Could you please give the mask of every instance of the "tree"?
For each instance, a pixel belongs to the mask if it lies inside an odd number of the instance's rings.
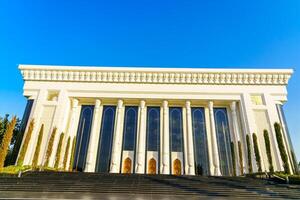
[[[71,153],[70,161],[69,166],[69,171],[72,171],[74,160],[75,149],[76,141],[76,136],[74,136],[72,144]]]
[[[24,161],[25,155],[27,151],[28,146],[30,141],[34,126],[34,120],[33,118],[30,122],[27,132],[25,136],[25,138],[21,149],[19,155],[17,163],[18,166],[22,166]]]
[[[264,130],[264,134],[265,146],[268,159],[269,165],[269,170],[270,172],[274,172],[273,164],[272,161],[272,157],[270,143],[269,135],[267,130]]]
[[[4,118],[0,117],[0,145],[2,142],[2,140],[4,136],[7,126],[9,122],[8,118],[9,116],[9,114],[6,114]]]
[[[61,149],[64,136],[64,135],[63,131],[60,136],[59,141],[57,148],[55,159],[55,163],[54,168],[56,168],[56,170],[59,166],[60,156],[61,158],[60,154],[61,156]]]
[[[258,168],[258,172],[262,172],[261,161],[261,159],[259,151],[257,137],[255,133],[253,133],[253,140],[254,150],[256,161],[257,166]]]
[[[46,153],[44,166],[47,167],[49,164],[50,157],[52,153],[53,149],[53,145],[57,129],[58,128],[54,127],[48,143],[48,145]]]
[[[21,125],[21,121],[20,119],[16,117],[16,122],[13,132],[12,138],[9,146],[8,153],[6,157],[4,166],[13,165],[15,164],[15,158],[13,152],[14,149],[16,145],[17,139],[19,137]]]
[[[248,134],[247,133],[246,138],[247,149],[247,153],[248,165],[249,173],[252,173],[253,169],[252,171],[252,162],[251,153],[251,149],[250,138]]]
[[[290,174],[290,171],[288,161],[287,153],[284,145],[281,131],[281,127],[279,123],[276,122],[274,125],[276,135],[277,143],[281,157],[283,164],[283,166],[285,173]]]
[[[242,148],[241,143],[242,142],[238,141],[238,148],[239,156],[239,160],[240,164],[239,162],[240,172],[242,176],[244,174],[243,167],[243,159]]]
[[[43,137],[44,128],[44,124],[43,123],[40,129],[40,132],[39,133],[37,142],[34,155],[32,163],[33,168],[36,168],[37,167],[40,151],[41,145]]]
[[[66,170],[67,163],[69,150],[70,144],[70,137],[69,135],[67,142],[66,148],[64,156],[63,165],[64,170]]]
[[[231,154],[232,158],[233,172],[233,176],[236,176],[236,165],[235,150],[234,143],[233,142],[229,143],[231,144]]]
[[[12,136],[13,136],[13,132],[16,122],[16,117],[13,117],[11,121],[7,124],[5,133],[3,134],[2,141],[0,145],[0,168],[3,168],[5,159],[8,151]]]

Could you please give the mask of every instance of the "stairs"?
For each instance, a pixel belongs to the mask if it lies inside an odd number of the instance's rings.
[[[20,178],[10,176],[8,177],[0,177],[0,192],[18,191],[27,192],[49,192],[64,193],[68,192],[77,193],[125,194],[164,195],[173,195],[217,197],[224,198],[228,197],[249,198],[255,198],[272,199],[276,198],[285,199],[300,199],[300,187],[274,183],[274,182],[252,178],[238,177],[220,177],[186,176],[154,175],[141,175],[133,174],[129,175],[119,174],[80,173],[58,172],[27,172]]]

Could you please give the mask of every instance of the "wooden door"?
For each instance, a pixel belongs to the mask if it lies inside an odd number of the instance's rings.
[[[174,160],[173,165],[173,175],[181,175],[181,161],[179,159],[175,159],[177,160]]]
[[[153,158],[152,157],[149,161],[148,166],[148,173],[151,174],[156,174],[156,160]]]
[[[123,173],[131,173],[131,169],[132,163],[130,158],[128,157],[124,160],[123,169]]]

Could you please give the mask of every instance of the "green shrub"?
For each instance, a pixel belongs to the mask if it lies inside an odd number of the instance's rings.
[[[33,118],[30,122],[27,132],[25,135],[25,138],[21,149],[19,155],[17,163],[18,166],[22,166],[23,164],[25,155],[27,151],[28,146],[30,141],[34,126],[34,120]]]
[[[57,168],[59,167],[59,163],[61,155],[61,149],[64,136],[64,135],[63,131],[60,135],[59,142],[57,148],[55,159],[55,161],[54,168],[58,169]]]
[[[24,171],[32,168],[30,167],[32,166],[19,166],[11,165],[0,169],[0,173],[5,174],[18,174],[20,170],[21,171]]]
[[[251,149],[250,138],[248,134],[247,133],[246,138],[247,149],[247,153],[248,165],[249,173],[252,173],[253,172],[252,167],[252,162],[251,153]]]
[[[2,141],[0,145],[0,168],[3,168],[4,166],[5,159],[8,152],[9,147],[13,134],[13,133],[16,123],[17,120],[16,117],[13,117],[11,121],[8,124],[6,128],[6,130],[3,136]]]
[[[288,164],[288,159],[285,147],[283,141],[282,135],[281,132],[281,128],[280,124],[276,122],[274,125],[276,136],[277,142],[281,157],[283,164],[283,166],[285,173],[290,174],[290,170]]]
[[[51,135],[49,140],[47,149],[46,154],[45,160],[44,167],[47,167],[49,165],[49,161],[53,150],[53,145],[56,134],[57,129],[55,126],[54,128]]]
[[[74,160],[75,147],[76,143],[76,136],[74,136],[72,144],[71,153],[70,161],[69,166],[69,171],[72,171]]]
[[[258,172],[262,172],[261,164],[261,160],[259,150],[257,139],[257,137],[255,133],[253,133],[253,137],[254,153],[255,153],[256,163],[258,168]]]
[[[239,162],[240,172],[242,176],[244,174],[243,167],[243,159],[242,148],[241,143],[242,142],[238,141],[238,145],[239,157]]]
[[[36,168],[38,163],[38,160],[40,152],[41,145],[43,137],[44,128],[44,124],[43,123],[40,129],[40,132],[39,133],[37,142],[34,155],[32,163],[33,168]]]
[[[70,135],[68,138],[66,147],[64,156],[63,165],[63,169],[66,170],[67,163],[69,150],[70,146]]]
[[[264,134],[265,146],[268,159],[269,165],[269,171],[273,173],[274,171],[271,152],[270,142],[269,135],[267,130],[264,130]]]
[[[236,176],[236,162],[235,153],[234,144],[235,143],[231,142],[231,153],[232,159],[233,171],[233,175]]]
[[[299,174],[299,172],[297,160],[294,152],[292,151],[291,150],[291,154],[294,166],[294,172],[295,174]]]

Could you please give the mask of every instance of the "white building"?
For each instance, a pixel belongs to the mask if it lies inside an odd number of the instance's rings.
[[[293,169],[292,147],[289,138],[281,106],[287,101],[287,83],[293,71],[289,69],[204,69],[170,68],[90,67],[45,66],[19,65],[24,81],[24,95],[29,99],[26,111],[28,125],[30,120],[34,118],[35,124],[24,160],[24,165],[31,165],[37,142],[40,127],[44,124],[44,133],[41,143],[41,148],[38,160],[38,165],[43,165],[48,142],[53,129],[56,127],[58,133],[55,138],[49,165],[53,167],[60,133],[65,132],[59,166],[62,166],[66,148],[67,138],[76,139],[75,154],[72,168],[77,171],[94,172],[129,173],[182,174],[193,175],[197,174],[210,175],[229,175],[245,173],[249,172],[248,154],[246,140],[246,134],[250,137],[252,168],[255,173],[257,169],[253,147],[252,133],[256,133],[261,159],[262,171],[269,171],[269,165],[263,133],[265,129],[269,133],[271,152],[275,171],[283,171],[283,164],[277,143],[274,127],[275,122],[281,123],[284,145],[288,154],[289,168]],[[67,152],[69,166],[71,154],[71,147]]]

